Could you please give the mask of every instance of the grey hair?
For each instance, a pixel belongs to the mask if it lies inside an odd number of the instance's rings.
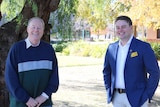
[[[43,28],[45,28],[45,24],[43,20],[44,19],[42,19],[39,17],[31,17],[33,18],[29,19],[28,23],[28,27],[31,21],[36,19],[40,21],[41,21]]]

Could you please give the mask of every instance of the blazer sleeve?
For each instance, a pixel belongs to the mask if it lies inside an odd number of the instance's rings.
[[[109,47],[106,52],[104,62],[103,75],[104,83],[106,90],[111,87],[111,69],[109,61]]]
[[[154,92],[155,92],[159,82],[160,75],[160,71],[159,69],[157,60],[155,55],[154,52],[149,44],[147,44],[145,48],[144,56],[143,60],[144,58],[144,63],[147,73],[149,74],[148,79],[147,90],[146,88],[148,95],[149,99],[153,99],[152,98],[154,94]]]

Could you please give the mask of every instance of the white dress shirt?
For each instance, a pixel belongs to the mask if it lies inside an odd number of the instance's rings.
[[[117,55],[116,68],[116,77],[115,88],[118,88],[125,89],[124,75],[124,71],[126,59],[128,53],[129,47],[131,43],[131,41],[133,37],[134,36],[131,36],[128,42],[123,46],[121,44],[119,40],[119,46]]]
[[[39,43],[36,45],[34,45],[30,42],[28,36],[25,40],[26,44],[26,46],[27,50],[30,46],[37,47],[35,46],[39,46],[40,42],[39,40]]]

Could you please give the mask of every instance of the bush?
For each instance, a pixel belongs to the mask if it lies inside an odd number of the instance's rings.
[[[94,57],[99,58],[103,57],[106,51],[106,47],[108,46],[105,45],[96,45],[95,44],[94,49],[91,50],[90,55],[90,56]]]
[[[69,45],[69,41],[68,43],[63,41],[59,42],[55,44],[53,44],[53,46],[56,52],[62,52],[64,48],[65,48]]]
[[[62,54],[67,55],[74,55],[78,56],[93,57],[100,58],[104,56],[106,50],[108,45],[105,44],[107,43],[103,43],[99,44],[95,42],[89,42],[79,41],[77,42],[73,42],[66,47],[62,52]]]
[[[159,61],[160,59],[160,44],[158,43],[150,43],[152,48],[153,49],[156,56]]]
[[[76,42],[60,42],[56,44],[53,44],[53,46],[56,52],[60,52],[65,55],[73,55],[80,56],[91,57],[100,58],[104,56],[107,48],[108,46],[108,44],[104,42],[91,42],[80,41]],[[160,60],[160,44],[158,43],[152,43],[154,42],[150,43],[152,48],[153,49],[158,60]]]
[[[70,55],[70,51],[69,48],[66,47],[65,50],[64,48],[62,54],[64,55],[68,55],[66,56]]]

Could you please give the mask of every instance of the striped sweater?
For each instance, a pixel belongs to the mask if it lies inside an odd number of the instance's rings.
[[[26,48],[26,42],[23,40],[14,44],[11,48],[8,54],[8,56],[6,62],[5,75],[5,79],[6,85],[10,93],[10,107],[26,107],[25,103],[29,100],[30,97],[35,98],[40,95],[44,92],[49,96],[48,100],[41,105],[44,106],[52,105],[51,96],[51,94],[57,91],[58,89],[59,84],[58,69],[57,59],[54,50],[51,45],[43,41],[40,42],[39,46],[35,47],[30,46],[29,48]]]

